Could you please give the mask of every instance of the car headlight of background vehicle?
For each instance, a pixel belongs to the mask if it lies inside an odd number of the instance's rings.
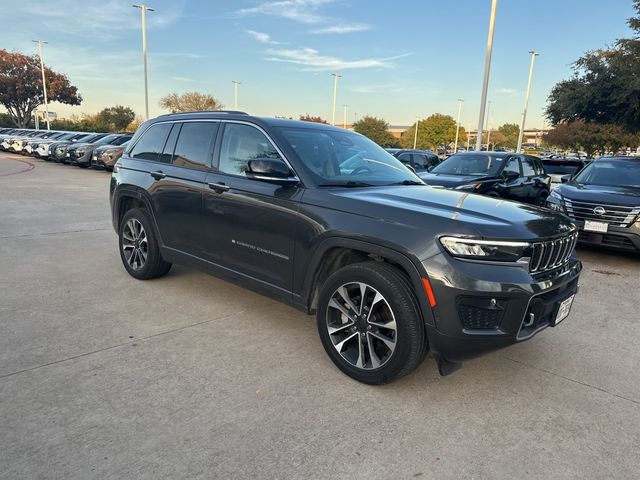
[[[553,211],[564,212],[564,202],[562,196],[556,190],[552,190],[549,195],[547,199],[546,206]]]
[[[458,186],[453,189],[457,190],[460,190],[477,191],[481,188],[482,184],[480,183],[477,183],[473,184],[467,184]]]
[[[492,261],[515,262],[525,256],[525,252],[530,246],[529,242],[486,240],[446,236],[440,238],[440,242],[447,252],[455,257],[462,258],[479,260]]]

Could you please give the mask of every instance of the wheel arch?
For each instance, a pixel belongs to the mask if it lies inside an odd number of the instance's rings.
[[[120,227],[121,221],[127,211],[133,208],[140,208],[144,209],[148,212],[153,224],[154,232],[159,241],[160,245],[164,245],[156,220],[155,213],[152,202],[146,190],[133,185],[120,185],[114,193],[114,198],[112,212],[114,229],[118,232]]]

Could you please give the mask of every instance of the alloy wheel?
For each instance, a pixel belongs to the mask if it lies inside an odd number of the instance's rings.
[[[145,266],[148,254],[148,244],[146,232],[140,221],[134,218],[130,218],[125,225],[122,232],[122,248],[126,262],[135,271],[141,270]]]
[[[396,347],[397,335],[396,321],[392,310],[389,304],[382,294],[368,284],[360,282],[344,284],[334,291],[329,300],[326,315],[326,325],[329,336],[334,347],[344,360],[354,367],[365,370],[377,369],[385,365],[390,359]]]

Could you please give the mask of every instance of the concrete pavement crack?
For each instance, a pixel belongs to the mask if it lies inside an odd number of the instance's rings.
[[[504,355],[500,355],[500,357],[529,368],[545,373],[549,374],[554,376],[589,388],[594,389],[607,394],[632,403],[636,405],[640,405],[640,401],[617,394],[609,391],[603,388],[570,378],[543,368],[537,367],[512,358],[508,357]]]
[[[2,375],[0,375],[0,379],[2,379],[43,368],[49,366],[55,365],[77,359],[106,351],[112,350],[117,348],[157,337],[164,335],[181,331],[197,326],[221,320],[245,313],[247,312],[243,310],[232,314],[225,315],[211,319],[202,321],[168,330],[154,334],[140,337],[118,344],[75,355],[69,357],[38,365]],[[278,302],[271,302],[265,306],[276,304]]]
[[[103,231],[110,230],[110,228],[98,228],[94,229],[86,229],[65,231],[47,232],[36,233],[13,235],[0,235],[0,239],[6,239],[19,238],[41,236],[54,235],[72,233],[92,232],[99,231]]]

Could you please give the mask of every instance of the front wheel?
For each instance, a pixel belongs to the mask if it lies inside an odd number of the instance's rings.
[[[341,371],[359,381],[369,384],[386,384],[407,374],[418,366],[424,357],[427,345],[424,324],[409,282],[397,269],[387,264],[378,262],[366,262],[346,266],[331,275],[322,286],[317,309],[317,325],[322,343],[328,355]]]

